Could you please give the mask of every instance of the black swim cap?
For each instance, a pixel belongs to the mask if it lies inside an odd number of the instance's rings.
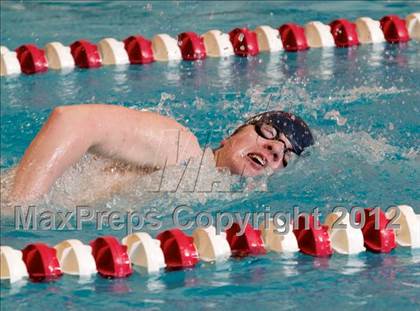
[[[252,117],[246,121],[242,127],[248,125],[253,125],[257,124],[264,123],[268,124],[274,127],[280,134],[280,132],[284,134],[290,142],[292,144],[293,150],[298,156],[303,152],[304,148],[314,144],[314,139],[310,130],[307,124],[300,118],[291,113],[286,112],[282,111],[268,111],[270,112],[265,112]]]

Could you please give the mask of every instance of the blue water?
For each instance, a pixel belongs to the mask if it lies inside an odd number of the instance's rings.
[[[32,76],[1,77],[1,164],[2,176],[19,161],[24,151],[54,107],[68,104],[101,102],[153,110],[173,117],[192,129],[204,145],[208,128],[214,128],[210,144],[215,148],[224,135],[235,128],[246,117],[269,108],[294,111],[309,123],[318,140],[308,157],[302,158],[269,179],[267,192],[252,192],[228,199],[222,194],[201,200],[194,197],[162,195],[147,201],[135,196],[112,197],[94,207],[146,210],[160,208],[165,229],[171,227],[170,210],[180,202],[187,200],[194,211],[253,211],[289,211],[296,205],[307,212],[318,206],[324,216],[335,206],[387,207],[394,204],[409,204],[420,214],[420,120],[419,108],[420,42],[411,41],[403,45],[366,45],[351,49],[315,49],[299,53],[264,53],[254,58],[207,59],[201,62],[157,63],[145,66],[109,66],[94,70],[54,71]],[[128,279],[108,280],[98,277],[85,281],[67,275],[54,282],[11,286],[2,282],[0,296],[1,308],[7,310],[90,309],[94,308],[123,310],[132,308],[163,309],[281,309],[344,309],[415,310],[420,308],[420,251],[400,248],[389,254],[362,253],[358,256],[333,255],[331,259],[317,259],[301,254],[252,257],[216,265],[200,264],[194,269],[151,276],[136,272]],[[82,38],[96,42],[105,37],[124,38],[137,32],[148,37],[164,32],[174,36],[183,31],[191,30],[202,33],[213,28],[226,32],[238,26],[254,27],[263,23],[276,27],[286,22],[306,23],[312,20],[327,22],[339,17],[354,19],[364,15],[377,19],[387,14],[406,15],[420,10],[419,2],[278,2],[220,2],[84,2],[64,3],[11,2],[1,1],[1,44],[11,48],[30,42],[42,46],[51,41],[59,41],[68,44]],[[13,217],[2,211],[0,244],[20,248],[37,240],[53,245],[67,238],[77,238],[87,243],[99,235],[112,234],[120,238],[125,235],[125,231],[96,230],[93,224],[85,226],[82,231],[15,231]],[[53,201],[43,203],[54,208],[72,208]],[[148,231],[155,237],[157,231]]]

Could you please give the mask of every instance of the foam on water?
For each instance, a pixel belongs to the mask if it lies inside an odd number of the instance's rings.
[[[322,159],[329,160],[337,156],[353,157],[357,157],[361,162],[365,162],[370,164],[374,164],[384,160],[386,156],[390,156],[398,152],[398,148],[387,143],[386,138],[382,137],[374,139],[369,133],[363,132],[353,132],[349,134],[347,133],[336,132],[332,134],[318,136],[317,144],[319,147],[319,152],[318,154]]]
[[[231,201],[244,196],[253,191],[264,191],[268,175],[254,179],[231,175],[229,171],[221,169],[216,169],[211,149],[206,149],[202,158],[193,158],[184,165],[168,167],[159,170],[134,167],[121,162],[100,157],[89,153],[85,155],[74,165],[69,168],[54,184],[49,192],[39,202],[32,202],[42,206],[59,209],[71,209],[81,205],[88,206],[98,209],[105,207],[119,210],[143,210],[153,205],[159,205],[159,212],[164,213],[171,211],[173,206],[198,203],[203,205],[210,199],[222,201]],[[13,183],[15,170],[11,169],[2,173],[1,183],[2,195],[2,213],[11,213],[14,202],[9,201],[8,194]],[[233,191],[235,186],[240,187],[241,191]]]

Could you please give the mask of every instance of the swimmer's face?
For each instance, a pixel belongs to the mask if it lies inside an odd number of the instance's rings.
[[[219,167],[227,167],[232,173],[247,176],[255,176],[260,175],[266,172],[271,172],[285,167],[291,155],[292,146],[289,140],[281,133],[278,140],[270,139],[265,138],[257,133],[254,125],[247,125],[242,128],[234,135],[222,141],[221,146],[216,152],[216,165]],[[278,133],[273,133],[271,127],[263,128],[262,126],[261,131],[267,138],[273,137]]]

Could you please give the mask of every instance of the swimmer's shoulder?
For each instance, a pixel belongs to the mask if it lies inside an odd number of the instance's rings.
[[[162,115],[156,112],[124,107],[118,105],[97,103],[95,104],[82,104],[65,106],[61,106],[59,109],[74,117],[79,116],[84,116],[89,122],[91,128],[96,129],[107,139],[104,145],[108,145],[109,149],[125,149],[126,146],[121,145],[121,136],[132,146],[136,143],[141,142],[150,149],[159,144],[159,139],[166,136],[167,150],[174,158],[170,162],[175,164],[174,160],[178,159],[177,163],[181,163],[186,159],[198,157],[202,155],[203,151],[195,134],[188,128],[173,118]]]

